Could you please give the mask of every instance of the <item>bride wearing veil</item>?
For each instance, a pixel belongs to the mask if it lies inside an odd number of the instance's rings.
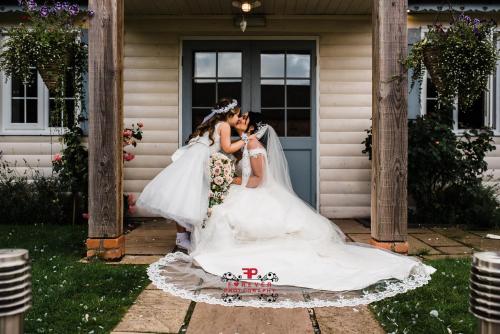
[[[271,126],[259,122],[261,115],[257,113],[249,113],[249,117],[237,123],[236,129],[240,135],[255,133],[257,138],[248,142],[237,165],[241,176],[236,178],[222,204],[215,207],[204,228],[196,226],[191,235],[191,249],[189,254],[178,252],[169,254],[148,267],[148,275],[157,287],[180,297],[213,304],[262,307],[288,307],[355,306],[372,302],[417,288],[427,283],[436,269],[417,259],[361,243],[349,242],[339,227],[318,213],[294,193],[290,180],[287,162],[277,134]],[[238,288],[249,282],[266,283],[271,289],[254,295]]]

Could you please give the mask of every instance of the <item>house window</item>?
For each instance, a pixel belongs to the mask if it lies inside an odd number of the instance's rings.
[[[50,96],[49,92],[40,75],[39,75],[33,67],[33,73],[36,78],[31,85],[25,85],[21,79],[14,77],[5,81],[2,76],[2,122],[1,131],[8,134],[50,134],[52,130],[61,131],[73,124],[75,118],[75,114],[79,109],[76,103],[75,94],[71,76],[69,70],[66,79],[65,95],[66,115],[57,118],[57,124],[50,118],[50,113],[54,112],[55,105],[54,98]]]
[[[450,115],[450,120],[453,120],[453,124],[448,124],[453,127],[453,129],[457,131],[469,129],[479,129],[485,127],[496,127],[490,114],[494,111],[490,111],[489,104],[490,93],[488,91],[484,91],[481,95],[469,108],[465,109],[459,107],[460,97],[456,99]],[[438,106],[437,95],[437,91],[430,78],[426,75],[422,90],[424,94],[422,114],[431,114],[436,112]]]
[[[460,132],[469,129],[478,129],[486,127],[490,127],[500,133],[500,61],[499,61],[495,72],[488,82],[487,90],[483,91],[479,98],[467,109],[459,108],[460,97],[456,98],[450,118],[454,121],[451,125],[455,131]],[[422,85],[421,110],[421,114],[429,114],[437,111],[437,91],[426,71]],[[495,34],[494,38],[494,42],[497,48],[500,49],[500,34]]]

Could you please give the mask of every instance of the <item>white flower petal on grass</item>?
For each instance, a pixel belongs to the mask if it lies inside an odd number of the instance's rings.
[[[431,310],[430,313],[431,316],[438,318],[439,316],[439,312],[436,310]]]

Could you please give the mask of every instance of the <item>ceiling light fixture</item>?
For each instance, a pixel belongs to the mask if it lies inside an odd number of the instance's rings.
[[[239,8],[240,8],[242,12],[247,13],[248,13],[253,9],[261,6],[262,5],[261,1],[255,1],[251,2],[247,1],[239,2],[241,1],[233,1],[232,4],[234,7]]]

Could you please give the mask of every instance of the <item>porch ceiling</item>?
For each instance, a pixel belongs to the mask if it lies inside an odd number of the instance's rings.
[[[136,15],[230,15],[242,13],[239,9],[232,6],[232,0],[151,0],[147,1],[141,0],[125,0],[125,15]],[[367,0],[261,0],[262,6],[253,10],[251,12],[255,14],[276,15],[304,15],[367,14],[371,13],[371,1]]]

